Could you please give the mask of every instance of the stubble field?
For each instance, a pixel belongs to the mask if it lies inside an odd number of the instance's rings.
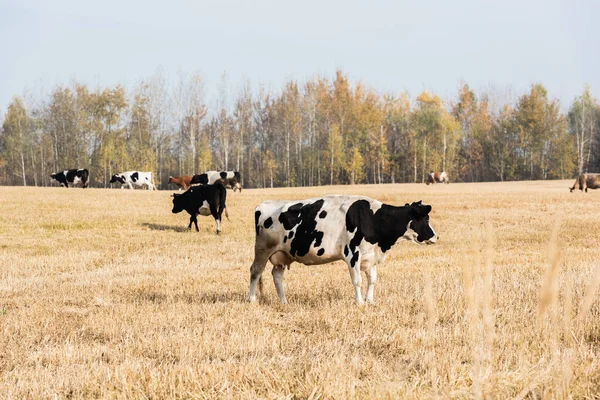
[[[569,181],[480,184],[335,186],[314,188],[244,190],[241,194],[228,191],[227,204],[231,222],[224,220],[222,236],[215,235],[213,218],[200,217],[200,232],[187,232],[188,214],[171,214],[171,191],[141,191],[68,188],[0,188],[0,398],[253,398],[599,398],[600,392],[600,306],[596,292],[600,274],[600,192],[568,193]],[[379,266],[374,305],[356,306],[347,266],[341,262],[320,266],[293,265],[284,277],[288,306],[279,305],[268,266],[264,273],[265,295],[257,305],[246,302],[254,241],[254,206],[266,199],[301,199],[335,193],[364,194],[394,205],[420,200],[433,206],[430,222],[441,238],[433,247],[398,242],[385,263]]]

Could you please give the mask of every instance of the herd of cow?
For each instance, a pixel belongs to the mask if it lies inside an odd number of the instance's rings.
[[[322,197],[298,201],[270,200],[260,203],[255,209],[255,255],[250,270],[249,301],[255,302],[257,287],[262,294],[262,274],[269,260],[273,266],[272,274],[275,287],[281,302],[287,303],[283,287],[283,274],[294,261],[307,265],[317,265],[342,260],[347,263],[355,293],[355,302],[360,305],[365,301],[361,293],[361,271],[367,275],[366,301],[372,304],[374,300],[374,287],[377,277],[376,265],[385,260],[388,251],[398,240],[405,240],[420,244],[434,244],[439,238],[428,221],[432,207],[421,202],[407,203],[403,206],[388,205],[366,196],[342,195],[330,195]],[[224,212],[229,220],[226,208],[226,188],[242,191],[240,175],[238,171],[209,171],[203,174],[191,176],[169,177],[169,184],[174,184],[185,192],[173,194],[173,214],[185,211],[190,215],[189,230],[193,224],[198,232],[197,215],[212,215],[215,220],[217,234],[221,233],[221,217]],[[145,187],[150,190],[155,189],[152,172],[129,171],[112,176],[110,183],[120,183],[122,188]],[[85,169],[71,169],[52,174],[51,178],[65,186],[81,184],[84,188],[88,186],[89,172]],[[600,188],[600,174],[583,173],[579,176],[570,191]],[[437,173],[431,172],[427,178],[426,184],[449,183],[446,172]]]

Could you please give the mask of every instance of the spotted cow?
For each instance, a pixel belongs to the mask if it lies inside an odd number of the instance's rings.
[[[367,197],[346,195],[333,195],[301,201],[265,201],[255,208],[255,225],[256,233],[254,261],[250,269],[250,286],[249,301],[256,302],[256,289],[258,284],[262,296],[262,274],[268,260],[273,264],[272,274],[277,293],[283,304],[287,303],[283,287],[283,273],[294,261],[309,265],[323,264],[342,259],[347,263],[355,293],[355,300],[358,305],[364,303],[361,291],[361,270],[366,273],[368,280],[366,301],[373,304],[374,288],[377,274],[376,265],[384,261],[391,247],[400,239],[406,240],[421,244],[431,244],[437,242],[437,236],[429,224],[429,216],[431,206],[416,202],[399,207],[385,204]]]
[[[135,187],[143,188],[145,187],[149,190],[154,190],[155,188],[153,177],[153,172],[129,171],[113,175],[109,183],[121,183],[121,189],[127,187],[132,190]]]
[[[426,182],[425,182],[427,185],[432,184],[440,183],[444,183],[448,184],[449,182],[448,176],[446,172],[444,171],[442,172],[430,172],[426,177]]]
[[[231,188],[234,192],[237,190],[242,191],[241,178],[241,174],[237,171],[207,171],[207,172],[200,174],[192,176],[191,184],[199,184],[204,185],[209,184],[213,184],[220,181],[226,188]]]
[[[56,173],[51,174],[50,177],[61,185],[65,187],[69,187],[69,184],[74,185],[82,184],[82,188],[87,188],[89,181],[89,173],[87,169],[67,169],[69,170],[60,171]]]
[[[600,173],[582,173],[576,180],[574,185],[570,189],[570,193],[577,189],[587,192],[589,188],[590,189],[596,189],[600,188]]]

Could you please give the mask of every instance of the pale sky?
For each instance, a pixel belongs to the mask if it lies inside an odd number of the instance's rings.
[[[413,96],[426,89],[437,93],[447,100],[455,99],[461,80],[477,91],[493,86],[502,89],[510,86],[516,95],[524,93],[532,83],[544,83],[550,96],[561,100],[564,109],[589,83],[596,98],[600,96],[600,0],[555,0],[351,1],[220,0],[212,2],[197,0],[140,1],[116,0],[89,1],[81,0],[0,0],[0,121],[11,98],[29,89],[49,93],[55,85],[68,83],[74,78],[92,87],[122,84],[131,90],[138,81],[151,77],[160,67],[171,78],[179,71],[200,72],[206,83],[208,101],[216,93],[222,73],[226,71],[230,88],[238,88],[244,79],[249,79],[255,89],[260,83],[278,90],[288,77],[303,81],[316,74],[332,78],[339,67],[354,81],[361,80],[381,93],[408,91]]]

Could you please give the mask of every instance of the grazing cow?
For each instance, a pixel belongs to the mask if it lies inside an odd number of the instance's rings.
[[[194,175],[191,181],[191,184],[200,184],[204,185],[209,184],[213,184],[219,181],[227,188],[232,188],[234,192],[237,190],[242,191],[241,178],[241,174],[237,171],[206,171],[208,172],[198,175]]]
[[[426,183],[427,185],[431,184],[440,183],[444,183],[448,184],[449,180],[446,172],[444,171],[440,173],[436,172],[431,172],[427,175],[426,179]]]
[[[361,270],[366,272],[368,283],[366,301],[373,304],[374,288],[377,274],[376,265],[384,261],[388,251],[400,238],[420,244],[431,244],[437,242],[437,236],[429,224],[430,205],[422,205],[421,201],[399,207],[388,205],[367,197],[346,195],[333,195],[301,201],[266,201],[258,205],[255,210],[255,220],[256,236],[254,261],[250,269],[250,282],[249,301],[255,302],[257,283],[262,296],[262,274],[268,260],[273,264],[272,274],[278,296],[283,304],[287,303],[283,288],[283,276],[285,268],[295,261],[308,265],[318,265],[342,259],[347,263],[355,293],[355,300],[358,305],[363,303],[361,292]]]
[[[574,186],[570,188],[570,192],[572,192],[576,189],[587,192],[589,187],[589,189],[596,189],[600,188],[600,173],[582,173],[576,180]]]
[[[221,234],[221,217],[224,210],[227,218],[229,220],[228,214],[226,208],[226,189],[222,184],[218,183],[213,185],[192,186],[185,192],[181,194],[173,193],[173,213],[178,213],[184,210],[190,214],[190,222],[187,229],[191,229],[192,223],[194,223],[196,231],[199,231],[197,220],[197,214],[205,216],[212,215],[216,223],[216,233]]]
[[[169,179],[168,183],[170,184],[174,184],[180,189],[187,190],[187,189],[190,185],[191,184],[192,176],[186,176],[174,177],[170,176]]]
[[[150,190],[154,190],[155,188],[152,172],[129,171],[117,174],[116,174],[111,177],[110,183],[121,183],[121,190],[127,186],[129,189],[133,189],[135,185],[135,187],[142,187],[146,186]]]
[[[81,183],[83,188],[88,188],[89,173],[87,169],[69,169],[67,170],[61,171],[50,175],[51,179],[57,181],[61,186],[68,187],[69,183],[73,185],[76,185]]]

